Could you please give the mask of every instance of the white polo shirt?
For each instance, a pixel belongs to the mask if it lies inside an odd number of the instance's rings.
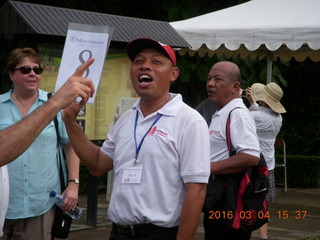
[[[280,113],[277,113],[270,109],[265,107],[260,106],[256,103],[255,103],[249,107],[250,114],[254,119],[256,126],[257,130],[257,134],[259,138],[260,147],[262,152],[264,156],[269,170],[273,170],[275,167],[275,153],[274,146],[275,140],[281,128],[282,124],[282,117]]]
[[[7,169],[7,165],[3,165],[5,166],[0,167],[0,238],[3,234],[3,227],[6,214],[8,208],[9,200],[9,178]]]
[[[228,104],[214,114],[212,117],[211,123],[209,127],[210,140],[211,160],[212,162],[224,160],[229,158],[229,152],[227,147],[226,130],[226,124],[229,113],[231,110],[237,107],[241,107],[231,112],[230,130],[231,140],[233,149],[238,153],[244,153],[252,155],[260,158],[260,152],[258,136],[257,136],[255,123],[249,112],[247,108],[244,104],[241,98],[236,98],[228,103]]]
[[[170,94],[171,99],[164,107],[144,118],[139,107],[140,99],[135,103],[134,107],[123,114],[108,134],[108,138],[102,146],[101,151],[113,159],[114,169],[114,181],[113,190],[108,211],[109,218],[114,222],[120,225],[131,225],[149,223],[164,227],[178,226],[182,205],[186,192],[184,183],[207,183],[210,174],[209,143],[208,127],[202,116],[196,111],[184,103],[180,94]],[[154,125],[146,136],[140,150],[136,166],[142,167],[141,183],[123,183],[124,168],[134,166],[136,147],[134,139],[134,129],[137,110],[138,118],[136,127],[137,145],[143,137],[157,117],[162,114],[160,118]]]

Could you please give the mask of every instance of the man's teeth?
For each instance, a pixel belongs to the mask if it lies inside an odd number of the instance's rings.
[[[139,77],[139,81],[142,82],[149,82],[153,80],[149,77],[151,76],[146,75],[142,75]]]
[[[141,75],[140,78],[140,80],[144,78],[149,78],[148,75]]]

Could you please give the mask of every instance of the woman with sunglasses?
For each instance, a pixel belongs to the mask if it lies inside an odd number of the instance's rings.
[[[12,162],[7,165],[9,174],[10,184],[10,191],[9,206],[3,229],[3,235],[0,239],[18,239],[51,240],[51,230],[54,218],[55,208],[53,200],[49,198],[49,193],[52,191],[60,192],[60,180],[58,160],[57,136],[54,123],[52,120],[36,139],[30,147],[20,156]],[[7,71],[12,83],[12,89],[8,92],[0,96],[0,130],[8,127],[16,123],[42,105],[49,99],[47,93],[39,88],[41,76],[43,70],[40,64],[40,59],[35,50],[28,48],[19,48],[12,51],[9,56],[7,63]],[[63,144],[67,158],[68,168],[68,185],[63,194],[66,195],[64,210],[68,211],[76,207],[78,199],[79,160],[72,148],[59,111],[58,116],[60,138],[59,141]]]

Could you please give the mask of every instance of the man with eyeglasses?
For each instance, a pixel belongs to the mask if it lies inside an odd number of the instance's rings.
[[[4,223],[4,219],[7,211],[9,198],[9,180],[7,168],[7,164],[13,161],[25,151],[29,147],[42,131],[53,119],[60,110],[65,108],[77,99],[77,97],[81,97],[84,104],[88,99],[93,96],[94,90],[94,86],[91,79],[81,77],[86,69],[93,63],[94,59],[90,59],[78,68],[75,72],[61,88],[45,103],[13,125],[4,129],[0,130],[0,237],[3,234],[2,229]],[[20,71],[21,74],[27,74],[32,71],[36,74],[42,74],[42,68],[38,66],[31,67],[23,66],[13,70],[15,71]],[[0,116],[0,120],[7,117],[1,114]]]

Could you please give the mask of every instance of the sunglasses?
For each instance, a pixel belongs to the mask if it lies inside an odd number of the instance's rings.
[[[32,68],[28,66],[23,66],[19,68],[15,68],[14,71],[21,70],[19,71],[23,74],[28,74],[32,71],[31,70],[35,71],[33,72],[38,75],[42,73],[43,72],[43,68],[41,67],[34,67]]]

